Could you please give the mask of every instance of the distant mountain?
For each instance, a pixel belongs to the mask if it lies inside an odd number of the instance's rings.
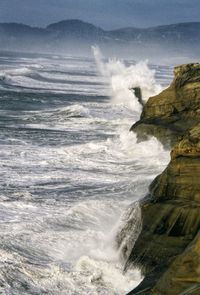
[[[29,37],[29,36],[34,37],[43,37],[47,35],[47,31],[46,29],[38,28],[34,28],[27,25],[15,23],[0,23],[0,37],[4,36],[5,37],[9,38],[10,37],[16,38]]]
[[[55,51],[61,49],[71,48],[74,52],[78,48],[77,44],[81,44],[89,48],[91,45],[96,44],[109,47],[114,46],[118,47],[122,46],[124,50],[128,46],[136,47],[148,50],[152,44],[158,47],[162,47],[166,49],[166,46],[180,48],[181,51],[185,48],[199,52],[200,44],[200,22],[183,23],[145,28],[136,28],[132,27],[106,31],[89,23],[78,20],[66,20],[51,24],[45,28],[39,28],[17,23],[0,23],[0,49],[17,50],[23,49],[24,50]]]
[[[57,33],[59,37],[65,38],[67,37],[84,39],[82,38],[91,39],[97,39],[102,38],[107,34],[104,30],[89,23],[84,22],[80,20],[68,20],[64,21],[61,21],[57,23],[51,24],[46,28],[47,31]]]
[[[111,35],[122,38],[124,40],[140,41],[142,42],[147,41],[151,41],[164,42],[162,41],[171,42],[181,43],[187,42],[185,43],[192,42],[200,42],[200,22],[196,22],[192,23],[183,23],[167,25],[148,28],[143,29],[137,28],[124,28],[117,30],[111,31]]]
[[[42,28],[34,28],[27,25],[15,23],[0,23],[0,49],[16,50],[21,49],[28,49],[26,50],[36,47],[40,44],[48,43],[50,41],[51,37],[47,30]]]
[[[190,41],[200,42],[200,22],[186,23],[173,24],[169,25],[159,26],[148,28],[134,28],[136,27],[123,28],[116,30],[107,31],[88,23],[78,20],[67,20],[63,21],[49,25],[46,30],[53,32],[57,32],[58,36],[63,38],[72,37],[92,39],[110,39],[114,40],[144,42],[148,41],[167,42],[192,42]]]

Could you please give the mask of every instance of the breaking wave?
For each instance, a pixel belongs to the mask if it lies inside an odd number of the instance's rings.
[[[155,77],[155,70],[149,69],[147,61],[142,61],[134,65],[126,66],[124,62],[116,59],[110,59],[106,62],[99,48],[94,46],[92,48],[95,59],[99,73],[108,81],[110,88],[110,96],[112,97],[112,101],[117,104],[125,104],[133,110],[141,114],[142,107],[135,95],[133,88],[140,87],[142,92],[142,100],[147,101],[149,97],[158,94],[162,88],[160,84],[157,84]]]
[[[139,116],[141,107],[133,93],[129,88],[138,86],[142,88],[144,99],[157,92],[159,87],[156,83],[154,74],[145,63],[129,66],[120,61],[114,60],[106,61],[102,58],[96,57],[100,74],[96,75],[95,61],[56,58],[52,59],[27,58],[21,61],[16,57],[16,65],[2,65],[0,87],[6,82],[13,91],[1,91],[2,106],[0,120],[1,130],[0,147],[1,163],[0,168],[1,176],[0,180],[1,188],[0,208],[1,216],[0,249],[0,293],[26,295],[34,294],[123,295],[137,285],[142,278],[139,270],[133,269],[124,274],[124,265],[140,229],[141,222],[140,213],[137,201],[146,194],[149,183],[165,166],[169,159],[169,155],[155,138],[151,138],[147,141],[138,143],[135,134],[128,131],[131,125]],[[168,70],[161,67],[159,71],[159,79],[162,80],[163,70],[166,80]],[[33,87],[34,94],[23,92],[26,87]],[[20,96],[13,85],[20,85]],[[62,91],[54,95],[53,90]],[[42,64],[34,67],[34,63]],[[136,205],[129,205],[134,201]]]

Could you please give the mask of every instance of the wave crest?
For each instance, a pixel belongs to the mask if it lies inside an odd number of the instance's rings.
[[[92,49],[96,63],[98,71],[105,79],[109,83],[110,89],[110,94],[113,103],[118,104],[126,104],[130,108],[139,113],[141,113],[142,107],[134,93],[133,88],[140,87],[142,91],[143,100],[147,101],[149,97],[158,94],[162,89],[161,85],[156,83],[155,74],[155,70],[150,69],[148,65],[148,61],[142,61],[134,65],[127,65],[122,61],[115,59],[109,59],[107,62],[104,58],[99,48],[93,45]]]

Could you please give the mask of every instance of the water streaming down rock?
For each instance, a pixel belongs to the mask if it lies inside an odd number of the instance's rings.
[[[128,259],[131,253],[135,243],[140,233],[142,226],[141,212],[140,205],[137,201],[129,206],[124,214],[122,215],[116,236],[117,247],[118,247],[123,263],[126,265]]]
[[[130,90],[134,91],[135,96],[138,98],[139,103],[140,103],[143,107],[145,103],[144,103],[142,95],[142,91],[140,87],[135,87]]]

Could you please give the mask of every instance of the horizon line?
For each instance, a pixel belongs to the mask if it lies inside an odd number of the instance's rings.
[[[188,24],[196,24],[200,23],[200,21],[193,21],[181,22],[165,24],[160,24],[152,26],[147,27],[129,26],[120,27],[112,29],[104,29],[100,26],[88,21],[85,21],[81,19],[77,19],[74,18],[70,19],[65,19],[59,20],[55,22],[50,23],[44,27],[40,26],[35,26],[31,25],[21,22],[0,22],[0,26],[2,24],[10,24],[23,25],[32,28],[43,29],[47,29],[50,25],[57,24],[62,22],[73,21],[78,21],[87,24],[92,25],[97,28],[101,29],[104,31],[113,31],[123,29],[145,29],[143,30],[148,29],[159,27],[163,27],[175,25]]]

